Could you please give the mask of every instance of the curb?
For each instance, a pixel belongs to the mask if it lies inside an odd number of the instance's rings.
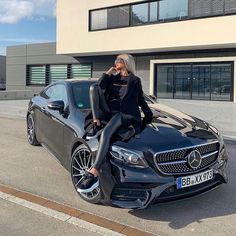
[[[44,214],[58,219],[87,229],[91,231],[95,231],[100,233],[104,235],[109,235],[146,236],[154,236],[154,234],[143,231],[102,217],[71,207],[39,196],[7,186],[0,184],[0,198],[10,201],[17,204],[31,209],[40,212]]]

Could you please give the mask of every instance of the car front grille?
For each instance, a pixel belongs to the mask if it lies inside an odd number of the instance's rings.
[[[157,169],[162,173],[168,175],[177,175],[189,173],[193,173],[202,169],[204,169],[215,162],[217,160],[219,152],[219,143],[220,142],[217,141],[213,142],[200,145],[184,148],[166,151],[164,152],[159,152],[155,154],[154,159]],[[200,166],[199,167],[194,169],[189,166],[187,159],[188,154],[192,152],[194,150],[195,150],[199,151],[202,157],[202,161]]]

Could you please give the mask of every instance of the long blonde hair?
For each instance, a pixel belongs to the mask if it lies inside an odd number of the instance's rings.
[[[117,56],[117,60],[118,58],[123,60],[125,65],[126,69],[133,74],[135,74],[135,61],[133,56],[129,54],[121,54]]]

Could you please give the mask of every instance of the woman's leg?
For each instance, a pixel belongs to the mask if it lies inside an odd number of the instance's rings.
[[[122,118],[121,113],[116,113],[107,124],[102,132],[99,143],[99,145],[95,161],[93,167],[90,172],[94,174],[93,169],[97,170],[95,172],[100,170],[101,164],[102,164],[109,149],[111,139],[113,134],[121,127],[122,123]]]
[[[90,102],[93,116],[93,120],[100,120],[109,118],[110,117],[106,117],[110,114],[110,110],[108,106],[104,95],[102,90],[98,84],[97,83],[90,85]]]

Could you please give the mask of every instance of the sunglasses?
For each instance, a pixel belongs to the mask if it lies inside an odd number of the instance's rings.
[[[123,63],[124,65],[124,63],[123,59],[119,58],[115,60],[115,64],[118,63]]]

